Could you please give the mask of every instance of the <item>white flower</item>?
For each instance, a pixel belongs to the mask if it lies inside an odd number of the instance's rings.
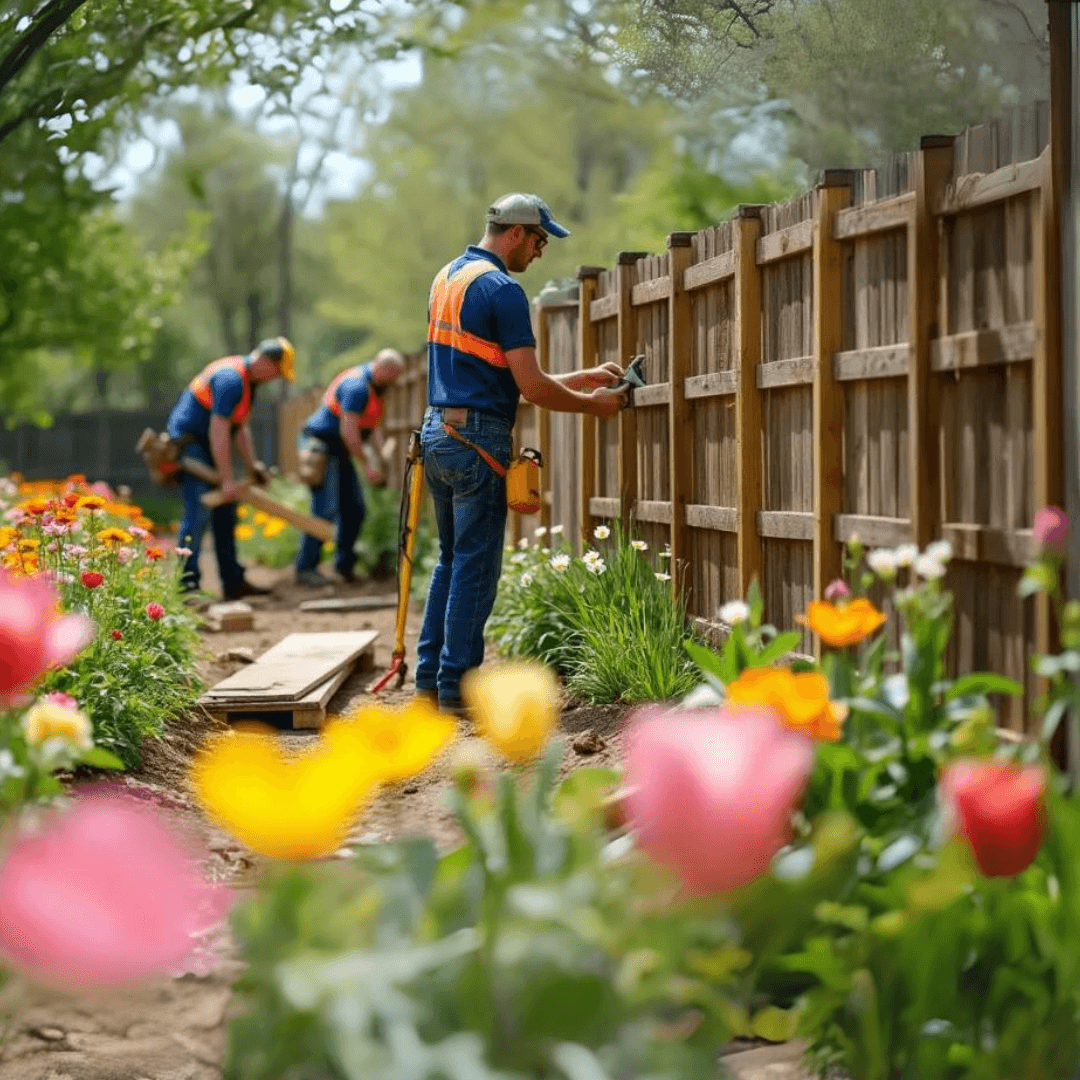
[[[563,572],[570,566],[570,556],[564,553],[555,556],[550,560],[550,564],[553,569],[558,572]]]
[[[642,540],[635,539],[630,542],[631,547],[635,550],[643,552],[648,550],[648,543]]]
[[[521,585],[527,588],[533,584],[534,576],[531,571],[527,571],[521,575]]]
[[[609,527],[605,525],[598,525],[594,530],[593,536],[598,540],[604,540],[610,537],[611,532]]]
[[[918,554],[918,547],[914,544],[906,543],[898,546],[894,551],[897,567],[910,567],[914,561]]]
[[[562,534],[564,531],[564,526],[560,524],[561,525],[555,525],[550,528],[550,534],[554,536]]]
[[[895,576],[898,564],[895,552],[890,549],[877,549],[867,555],[867,563],[877,576],[885,580],[892,580]]]
[[[920,576],[927,579],[937,579],[943,577],[947,571],[943,562],[925,553],[916,558],[913,565],[915,572]]]
[[[671,581],[671,575],[666,573],[658,572],[654,575],[657,580],[664,581]]]
[[[509,561],[513,564],[519,564],[525,561],[528,557],[525,552],[517,552],[511,556]]]
[[[605,571],[606,567],[605,562],[601,557],[586,563],[587,568],[591,573],[599,575]]]
[[[538,526],[534,531],[534,537],[540,538],[546,535],[548,531],[545,526]]]
[[[953,552],[951,543],[946,540],[940,540],[929,544],[924,553],[926,556],[940,562],[948,562],[952,557]]]
[[[665,545],[665,548],[660,552],[658,557],[662,559],[670,559],[672,555],[670,547],[671,546]]]
[[[519,540],[517,545],[519,549],[525,550],[529,545],[529,541],[525,536],[519,539]]]
[[[750,616],[750,609],[744,601],[734,600],[723,605],[719,611],[719,617],[722,622],[732,626],[740,624],[748,620]]]

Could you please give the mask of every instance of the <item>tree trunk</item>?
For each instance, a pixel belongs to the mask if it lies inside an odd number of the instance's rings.
[[[218,311],[221,328],[222,336],[227,354],[232,355],[240,353],[241,349],[235,333],[234,320],[234,311],[232,303],[218,300]]]
[[[247,300],[248,322],[248,350],[252,352],[262,339],[261,330],[261,294],[255,290],[248,294]]]
[[[292,297],[292,253],[293,209],[291,196],[287,193],[283,203],[279,223],[279,286],[278,309],[278,333],[291,339],[292,334],[291,319]]]

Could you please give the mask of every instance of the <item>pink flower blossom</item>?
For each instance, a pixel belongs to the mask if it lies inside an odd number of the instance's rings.
[[[160,620],[165,615],[165,609],[160,603],[152,602],[146,606],[146,613],[149,618],[154,621]]]
[[[78,710],[80,707],[78,701],[71,696],[62,692],[56,691],[45,695],[44,701],[69,710]]]
[[[179,546],[174,549],[177,555],[182,558],[188,558],[192,553],[192,549],[185,547]]]
[[[120,565],[126,565],[132,559],[132,553],[130,549],[126,548],[119,548],[115,553],[117,561]]]
[[[678,872],[691,892],[701,894],[738,887],[761,875],[789,837],[790,817],[813,766],[815,752],[812,739],[782,726],[771,711],[754,707],[667,711],[656,707],[640,711],[628,736],[626,761],[627,809],[644,852]]]
[[[829,602],[834,604],[840,601],[850,599],[852,595],[851,589],[845,581],[841,578],[836,578],[827,585],[824,592],[824,599]]]
[[[95,624],[82,614],[62,616],[58,614],[56,591],[50,583],[37,579],[13,576],[0,571],[0,700],[8,701],[24,692],[47,669],[67,663],[94,638]]]
[[[50,553],[55,553],[58,549],[58,545],[55,540],[51,541],[45,545],[45,550]]]
[[[66,549],[67,554],[77,558],[87,553],[89,549],[85,546],[80,544],[69,544]]]
[[[149,530],[136,525],[132,525],[127,529],[131,534],[137,538],[145,541],[151,539],[153,535]]]
[[[1068,536],[1068,518],[1064,511],[1057,506],[1049,505],[1036,512],[1033,527],[1034,538],[1039,547],[1047,551],[1063,551],[1066,547]]]
[[[83,790],[71,808],[53,814],[35,829],[23,826],[14,836],[0,869],[0,955],[39,982],[67,987],[116,985],[172,969],[193,951],[196,935],[221,919],[231,901],[229,890],[205,882],[190,853],[167,828],[158,812],[108,788]]]

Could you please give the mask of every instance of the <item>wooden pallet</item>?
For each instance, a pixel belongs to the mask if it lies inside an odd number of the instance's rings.
[[[326,707],[336,691],[354,670],[368,670],[374,667],[374,644],[379,634],[373,631],[290,634],[248,667],[234,674],[206,692],[198,702],[211,716],[225,721],[258,720],[278,726],[306,729],[317,728],[326,720]]]

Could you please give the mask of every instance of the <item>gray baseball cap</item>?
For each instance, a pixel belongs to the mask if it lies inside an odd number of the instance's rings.
[[[512,225],[518,224],[538,226],[550,235],[560,239],[570,235],[570,231],[555,221],[546,203],[536,194],[512,193],[500,198],[487,210],[486,220],[489,224]]]

